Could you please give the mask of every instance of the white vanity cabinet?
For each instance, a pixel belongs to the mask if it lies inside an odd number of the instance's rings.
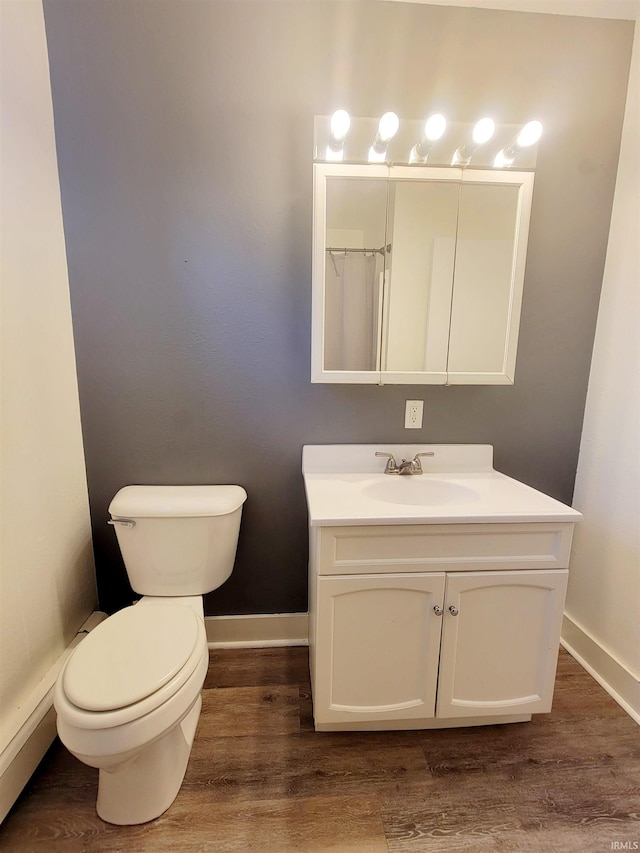
[[[488,445],[433,445],[310,445],[303,448],[303,472],[309,515],[309,647],[314,720],[317,730],[366,730],[439,728],[527,721],[551,708],[574,524],[583,518],[578,511],[493,469],[493,448]],[[386,475],[378,454],[398,460],[422,459],[422,475]]]
[[[517,524],[320,527],[312,529],[310,619],[311,667],[315,725],[318,730],[351,729],[426,728],[524,721],[533,713],[550,711],[567,580],[567,566],[573,524]]]

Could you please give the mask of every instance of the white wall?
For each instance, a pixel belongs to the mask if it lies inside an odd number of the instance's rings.
[[[586,517],[576,530],[563,637],[600,679],[607,683],[640,719],[640,253],[637,246],[640,229],[640,49],[637,23],[619,166],[576,483],[574,504]]]
[[[43,10],[40,0],[1,0],[2,133],[1,166],[1,432],[0,659],[0,754],[16,735],[32,696],[95,605],[95,583],[74,352]]]

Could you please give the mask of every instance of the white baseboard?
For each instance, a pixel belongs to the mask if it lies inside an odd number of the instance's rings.
[[[51,700],[48,704],[44,715],[33,729],[18,752],[8,764],[0,777],[0,824],[2,822],[26,785],[34,771],[53,742],[56,735],[56,714]]]
[[[56,736],[56,718],[53,706],[53,689],[58,675],[67,657],[83,636],[105,618],[105,613],[92,613],[72,642],[51,667],[27,699],[16,712],[15,716],[7,725],[7,736],[0,746],[0,823],[2,822],[23,789]]]
[[[630,716],[640,725],[640,682],[637,677],[618,661],[583,629],[565,614],[563,621],[561,644]]]
[[[308,646],[308,613],[288,613],[286,614],[267,614],[232,616],[205,617],[205,623],[209,648],[252,648],[274,646]]]

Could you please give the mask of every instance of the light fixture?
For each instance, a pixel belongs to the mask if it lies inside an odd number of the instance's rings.
[[[541,137],[543,130],[541,122],[534,120],[524,125],[516,136],[505,148],[498,152],[494,161],[494,167],[499,168],[510,167],[520,152],[525,148],[530,147],[538,142]]]
[[[543,132],[542,122],[535,120],[519,124],[496,124],[493,118],[486,116],[475,122],[451,122],[443,114],[434,113],[423,119],[400,119],[396,113],[389,111],[377,119],[352,116],[344,109],[338,109],[332,115],[316,116],[314,138],[314,156],[318,161],[341,162],[345,159],[352,163],[389,164],[393,161],[398,164],[451,166],[464,168],[470,165],[497,169],[528,168],[535,166],[537,144]],[[496,154],[499,145],[502,149]]]
[[[399,125],[399,118],[394,112],[387,112],[380,119],[377,132],[373,144],[369,150],[368,158],[369,162],[384,162],[386,156],[389,143],[398,131]]]
[[[325,156],[327,161],[342,161],[344,153],[344,142],[350,127],[351,121],[348,112],[342,109],[338,109],[331,117],[330,124],[330,139],[327,147]]]
[[[444,116],[440,114],[434,114],[426,121],[422,139],[410,150],[409,163],[422,163],[426,162],[433,143],[442,137],[446,129],[447,122]]]
[[[466,142],[455,151],[452,161],[452,165],[456,166],[465,166],[469,164],[472,156],[479,147],[489,141],[492,137],[495,131],[495,123],[492,118],[485,117],[477,122],[473,129],[472,138],[472,142]]]

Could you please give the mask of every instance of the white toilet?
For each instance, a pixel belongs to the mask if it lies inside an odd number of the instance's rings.
[[[120,825],[139,824],[157,818],[172,804],[182,784],[202,704],[200,695],[209,664],[202,595],[222,585],[233,569],[243,504],[247,496],[242,487],[226,486],[128,486],[119,491],[108,506],[132,588],[143,597],[139,602],[112,615],[86,636],[70,655],[55,684],[54,699],[59,737],[72,754],[88,765],[99,768],[97,811],[103,820]]]

